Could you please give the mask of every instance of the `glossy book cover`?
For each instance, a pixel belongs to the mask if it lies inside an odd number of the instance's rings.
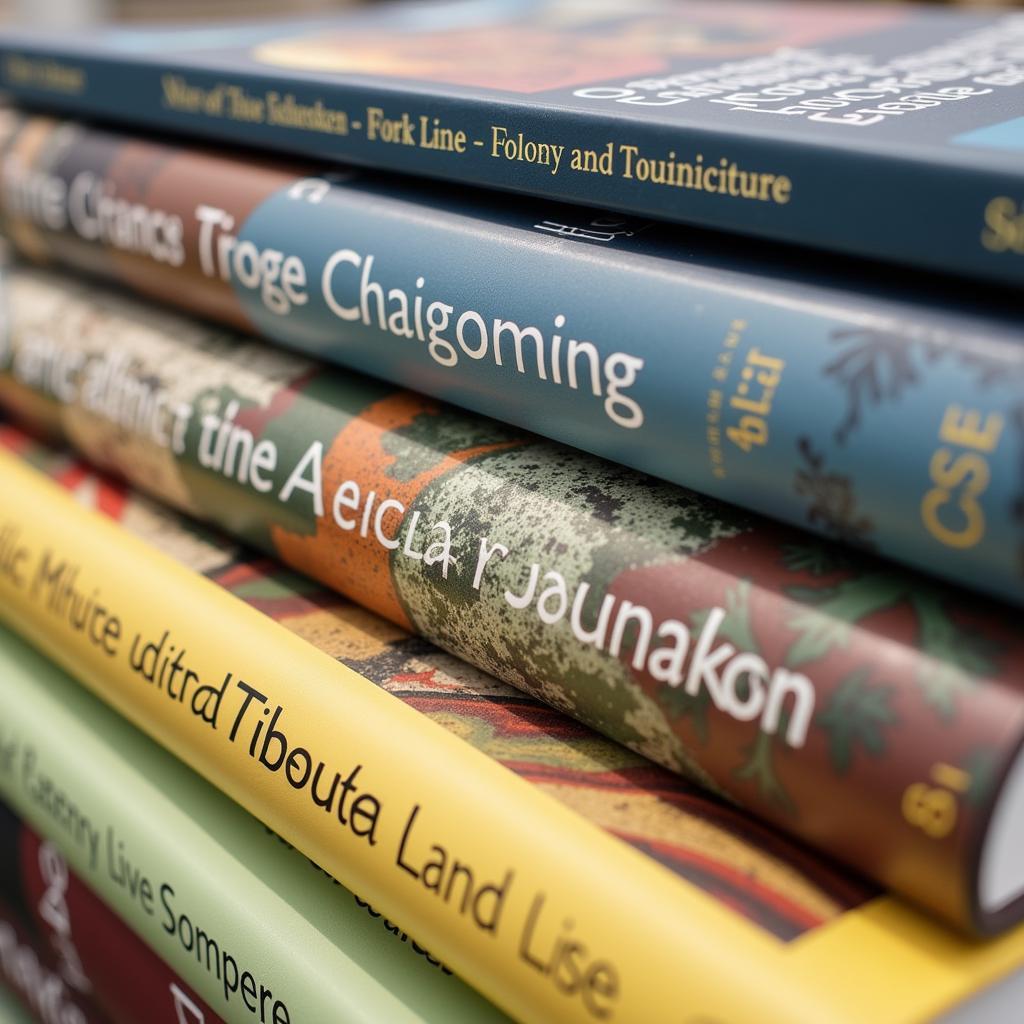
[[[457,978],[436,956],[291,846],[10,633],[0,629],[0,691],[9,709],[0,723],[0,917],[5,903],[57,963],[67,996],[91,997],[114,1024],[431,1024],[512,1024],[507,1017]],[[170,522],[113,486],[80,475],[79,489],[125,520],[170,538]],[[226,567],[238,550],[229,543],[221,554],[213,537],[190,536],[181,528],[177,549],[185,558]],[[53,993],[43,1024],[86,1024],[67,1013],[59,1016]]]
[[[500,420],[1013,601],[1024,604],[1024,334],[1017,309],[983,295],[949,295],[795,262],[773,247],[737,252],[728,239],[631,218],[471,190],[443,189],[392,177],[217,152],[45,118],[0,119],[0,225],[21,254],[115,280],[149,297]]]
[[[889,1024],[975,1024],[980,1007],[1012,1007],[1020,989],[1024,926],[984,943],[959,937],[888,895],[878,894],[723,802],[367,613],[274,562],[241,549],[11,429],[0,429],[0,447],[14,451],[74,494],[77,525],[85,526],[83,504],[120,523],[126,544],[137,538],[195,572],[196,587],[207,586],[265,617],[267,635],[280,628],[351,668],[431,726],[438,726],[541,796],[529,818],[503,785],[485,812],[472,819],[479,831],[492,832],[503,816],[514,818],[555,891],[555,875],[565,869],[598,880],[583,910],[565,923],[584,944],[592,909],[604,921],[613,964],[635,942],[640,963],[622,977],[621,1000],[582,1008],[563,974],[559,1012],[517,1013],[523,1020],[658,1021],[668,1004],[686,1024],[707,1021],[874,1021]],[[37,668],[4,673],[1,686],[26,693],[11,722],[29,746],[46,749],[37,762],[69,790],[81,795],[95,770],[75,771],[77,756],[102,744],[100,718],[117,719],[58,673]],[[553,851],[537,843],[551,798],[586,825]],[[146,740],[116,742],[94,762],[134,761],[125,778],[138,777],[147,761],[134,753]],[[473,783],[459,770],[437,771],[437,783],[453,802]],[[634,875],[642,876],[656,906],[666,908],[671,927],[654,921],[649,899],[622,902],[620,891],[639,893]],[[46,729],[48,717],[82,738],[72,757]],[[253,869],[260,872],[269,841],[249,818]],[[23,728],[38,689],[47,688],[52,711]],[[523,975],[510,958],[504,962],[508,980],[532,990],[547,983]],[[604,831],[633,856],[609,865]],[[155,832],[138,823],[133,844],[160,844]],[[199,813],[200,824],[230,825],[232,816]],[[100,805],[117,805],[101,785],[92,789]],[[333,900],[318,904],[317,918],[331,919]],[[168,710],[160,740],[168,743],[174,712]],[[336,707],[346,706],[346,687],[337,686]],[[647,1010],[636,1010],[637,987],[643,991]],[[106,729],[127,735],[129,726],[112,722]],[[67,855],[81,858],[80,848],[65,842]],[[420,780],[409,778],[406,785],[421,791]],[[160,773],[143,785],[161,785]]]
[[[5,31],[0,37],[0,82],[19,102],[235,142],[537,194],[1016,284],[1024,280],[1024,209],[1021,205],[1024,73],[1019,64],[1024,15],[864,4],[772,4],[658,0],[596,4],[570,0],[474,0],[387,5],[316,20],[247,24],[117,28],[70,33]]]
[[[357,375],[343,374],[97,288],[20,270],[10,278],[13,375],[0,377],[0,402],[11,411],[62,432],[81,452],[174,507],[217,524],[387,619],[732,800],[961,925],[987,931],[1009,925],[1024,908],[1012,844],[989,842],[1000,817],[1016,818],[1014,780],[1024,733],[1023,650],[1013,612],[664,483]],[[982,879],[1001,876],[999,849],[1010,852],[1009,881],[997,897]]]

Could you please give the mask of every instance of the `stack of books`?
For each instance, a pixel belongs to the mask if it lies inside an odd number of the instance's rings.
[[[0,974],[39,1021],[298,1022],[963,1022],[1017,1020],[1024,993],[1024,440],[1024,115],[1024,15],[876,5],[467,0],[371,8],[308,21],[0,35],[0,84],[14,101],[0,118],[0,217],[16,261],[4,277],[0,523]]]

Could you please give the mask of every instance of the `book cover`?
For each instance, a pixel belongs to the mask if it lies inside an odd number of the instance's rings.
[[[67,911],[67,872],[60,870],[64,862],[53,864],[56,870],[49,889],[36,907],[27,899],[21,878],[20,824],[0,796],[0,990],[6,989],[23,1013],[38,1024],[114,1024],[79,956]],[[15,1015],[8,1015],[6,1005],[0,1003],[0,1021],[19,1020]],[[84,937],[79,919],[76,938]]]
[[[69,490],[79,503],[102,512],[154,547],[166,552],[370,680],[575,811],[729,905],[786,942],[877,895],[876,887],[793,842],[702,788],[593,732],[582,724],[461,661],[281,565],[157,505],[124,484],[97,472],[79,459],[39,443],[12,427],[0,427],[0,444]]]
[[[5,1022],[27,1020],[45,1024],[114,1024],[111,1018],[98,1007],[90,992],[84,993],[75,989],[65,978],[65,965],[54,951],[36,933],[32,926],[4,896],[0,894],[0,994],[7,994],[22,1016],[13,1013],[8,1016],[6,1004],[0,1000],[0,1018]]]
[[[888,289],[861,277],[813,273],[767,251],[736,254],[734,245],[678,235],[678,229],[541,203],[523,204],[414,188],[393,180],[202,151],[59,122],[9,117],[0,133],[0,205],[5,233],[28,257],[114,278],[151,297],[553,438],[696,490],[877,552],[1021,604],[1024,600],[1024,336],[1017,308],[991,302],[937,301],[933,290]]]
[[[1021,205],[1024,77],[1019,65],[1024,15],[875,4],[811,4],[649,0],[593,5],[571,0],[477,0],[471,3],[389,4],[318,20],[116,28],[71,33],[5,30],[0,37],[0,84],[21,103],[330,159],[541,195],[1014,284],[1024,282],[1024,209]]]
[[[5,802],[0,802],[0,855],[8,869],[0,878],[0,913],[11,907],[4,915],[9,926],[25,931],[37,950],[45,950],[62,985],[80,1001],[92,1003],[111,1024],[224,1024],[198,994],[130,930],[126,923],[75,874],[57,844],[36,834]],[[53,829],[62,839],[89,845],[94,819],[79,815],[83,806],[67,799],[67,790],[54,785],[54,776],[38,765],[36,747],[23,746],[13,730],[17,715],[5,718],[0,735],[5,783],[23,786],[41,826]],[[154,901],[152,887],[141,888],[140,874],[111,834],[112,845],[101,862],[99,834],[89,854],[96,872],[105,860],[109,873],[143,905]],[[78,735],[52,719],[46,723],[51,739],[64,757]],[[208,947],[206,932],[200,941],[188,921],[179,938],[190,945],[193,958],[199,964],[214,947]],[[70,1013],[59,1011],[50,998],[41,1015],[44,1024],[73,1024]],[[7,693],[7,699],[20,707],[32,701],[36,678]],[[5,651],[0,654],[6,672],[14,665],[13,677],[23,679],[25,663]],[[30,655],[29,665],[47,675],[53,671],[39,656]],[[6,632],[0,639],[0,646],[23,645]]]
[[[10,633],[0,633],[0,691],[9,710],[0,724],[0,795],[14,810],[0,812],[0,837],[7,868],[1,883],[9,904],[22,903],[23,915],[64,966],[63,974],[119,1024],[199,1024],[216,1021],[274,1024],[460,1022],[507,1022],[507,1018],[452,974],[436,957],[122,719]]]
[[[594,934],[618,985],[614,995],[573,1013],[571,974],[557,969],[551,981],[563,984],[561,1019],[645,1021],[659,1017],[666,1005],[677,1006],[684,1021],[808,1020],[965,1021],[983,999],[1013,1006],[1024,941],[1022,930],[982,944],[961,939],[886,896],[852,904],[789,941],[767,931],[727,895],[686,881],[657,864],[659,851],[630,850],[592,826],[570,829],[566,813],[580,825],[579,816],[542,799],[528,802],[505,768],[488,772],[488,750],[469,776],[463,771],[474,762],[461,738],[429,772],[436,792],[464,813],[459,841],[462,869],[475,870],[487,861],[485,834],[515,871],[492,943],[521,909],[515,887],[545,878],[543,910],[562,918],[562,941],[572,943],[572,960],[588,959]],[[188,652],[187,667],[204,679],[209,662],[203,649],[237,635],[240,624],[253,615],[264,622],[247,630],[245,650],[256,648],[262,683],[274,694],[296,677],[305,692],[320,690],[311,659],[302,657],[310,638],[327,654],[336,642],[350,659],[352,628],[331,629],[322,598],[276,579],[277,615],[299,643],[287,644],[288,633],[253,610],[266,601],[269,588],[250,579],[237,589],[251,609],[244,615],[236,597],[211,602],[217,584],[194,578],[189,599],[177,586],[175,563],[67,500],[3,456],[0,465],[13,516],[27,503],[30,521],[21,521],[20,550],[29,550],[42,538],[53,554],[74,548],[75,586],[89,586],[100,563],[116,574],[93,592],[107,614],[130,591],[135,622],[146,604],[176,609],[169,626]],[[88,644],[43,617],[20,617],[16,599],[4,608],[40,642],[62,636],[61,658],[91,686],[130,715],[148,701],[154,684],[136,682],[118,693],[111,689],[121,672],[104,656],[104,682],[90,673]],[[319,709],[338,748],[365,756],[384,724],[366,715],[363,701],[341,672],[332,700]],[[418,755],[392,703],[392,720],[385,746],[402,751],[405,789],[417,792],[437,836],[438,815],[411,764]],[[174,701],[156,694],[153,734],[185,756],[200,754],[202,742],[187,744]],[[119,491],[65,462],[64,473],[77,481],[76,492],[117,515]],[[343,829],[331,828],[328,842],[313,845],[324,867],[351,868],[352,852]],[[539,970],[546,958],[534,942],[543,931],[545,950],[552,922],[531,921],[529,942],[517,950]],[[196,551],[196,537],[181,537],[164,516],[156,533],[170,551]],[[443,728],[474,743],[480,741],[457,714],[437,717]],[[284,825],[305,842],[312,822],[296,805]],[[518,993],[518,1018],[548,1020],[551,1014],[529,1009],[535,993]],[[270,652],[280,644],[291,648],[279,678]],[[235,791],[245,802],[267,806],[266,796],[248,788]],[[219,782],[233,788],[231,755],[220,764]],[[253,754],[269,770],[279,753],[257,746]],[[381,779],[378,764],[365,763],[364,788]],[[382,827],[376,837],[405,851],[405,841]],[[46,453],[27,445],[21,454],[34,461],[53,462]],[[417,890],[403,889],[401,914],[408,917]],[[684,846],[702,834],[691,826],[676,833]],[[217,624],[200,630],[184,625],[193,615]],[[292,718],[268,725],[276,736],[295,726]],[[248,660],[232,642],[232,659],[240,671]],[[361,740],[350,746],[352,718],[362,727]],[[478,938],[474,957],[487,959],[489,945]],[[6,564],[26,571],[29,561],[11,559],[8,544]],[[479,787],[482,802],[466,817],[465,811]],[[146,562],[145,584],[129,570]],[[504,736],[496,747],[515,765]],[[506,971],[526,980],[518,965],[508,961]],[[448,768],[457,780],[452,790],[444,786]],[[436,688],[454,705],[451,685]],[[736,984],[736,965],[741,965],[743,985]],[[58,520],[65,533],[54,542]],[[551,846],[552,829],[563,832]],[[289,710],[302,701],[294,693]]]
[[[761,816],[957,923],[984,930],[1005,926],[1024,905],[1015,882],[996,897],[982,896],[982,877],[996,870],[983,849],[1024,734],[1023,649],[1013,613],[663,483],[363,378],[324,371],[302,360],[81,288],[61,289],[38,278],[13,279],[15,376],[52,382],[42,393],[12,381],[2,391],[7,408],[54,424],[86,455],[181,510],[214,522],[373,611]]]

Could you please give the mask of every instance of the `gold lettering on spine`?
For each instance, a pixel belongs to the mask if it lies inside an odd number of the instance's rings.
[[[30,58],[17,54],[11,54],[3,60],[3,75],[6,80],[13,84],[73,95],[82,93],[87,85],[87,74],[83,68],[50,58]]]
[[[1004,425],[1004,418],[998,413],[983,414],[978,410],[966,410],[957,405],[949,405],[945,411],[939,428],[939,440],[946,443],[934,452],[929,463],[929,475],[933,485],[923,497],[920,509],[922,521],[929,533],[944,545],[956,549],[966,549],[976,546],[985,536],[985,515],[980,499],[991,479],[991,471],[986,456],[994,452],[999,442]]]

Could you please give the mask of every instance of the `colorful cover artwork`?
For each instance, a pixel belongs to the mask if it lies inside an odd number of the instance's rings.
[[[843,909],[790,942],[777,936],[734,904],[643,855],[636,846],[616,840],[539,786],[462,738],[461,722],[426,716],[352,671],[304,638],[262,615],[253,604],[168,556],[171,552],[123,528],[132,515],[112,524],[75,501],[99,490],[97,478],[57,457],[55,467],[71,468],[71,495],[5,450],[0,456],[9,512],[37,553],[59,551],[61,524],[68,526],[65,552],[94,581],[109,564],[126,586],[106,581],[101,591],[113,601],[147,606],[146,580],[174,598],[157,605],[159,615],[189,647],[189,662],[205,674],[210,663],[195,660],[194,641],[208,637],[237,652],[236,637],[247,634],[262,653],[243,667],[247,679],[287,674],[290,666],[300,685],[321,691],[316,705],[302,709],[307,724],[319,708],[342,749],[352,744],[344,713],[382,737],[381,744],[414,762],[418,740],[432,733],[445,744],[426,768],[399,780],[403,791],[422,795],[425,784],[458,810],[454,816],[464,849],[473,827],[480,836],[502,835],[497,856],[518,859],[515,882],[530,877],[529,854],[537,853],[530,885],[548,879],[551,900],[567,889],[575,897],[555,915],[586,942],[602,924],[609,932],[597,941],[611,959],[629,966],[618,1005],[566,1004],[574,986],[559,987],[560,997],[544,1006],[539,992],[519,1001],[515,1019],[545,1024],[553,1020],[661,1021],[666,1007],[686,1023],[763,1021],[781,1024],[872,1021],[883,1024],[977,1024],[976,1010],[1009,1011],[1019,1005],[1024,925],[996,940],[981,942],[957,936],[888,895]],[[64,790],[80,796],[90,788],[86,805],[110,821],[128,813],[104,788],[102,778],[120,764],[126,787],[154,793],[152,802],[140,801],[161,833],[160,812],[201,846],[196,831],[222,835],[234,812],[249,821],[245,861],[229,874],[248,895],[239,902],[262,928],[290,915],[287,878],[276,879],[281,900],[275,914],[263,914],[260,891],[278,874],[268,869],[267,853],[290,860],[294,855],[238,808],[223,807],[218,817],[209,787],[193,777],[189,803],[199,820],[168,804],[163,791],[176,792],[171,767],[188,778],[188,770],[148,742],[78,685],[96,686],[87,676],[70,679],[6,634],[0,656],[6,667],[0,678],[11,711],[9,725]],[[167,849],[137,820],[124,819],[121,831],[145,863],[164,862],[164,870],[180,875],[179,850]],[[404,1015],[366,1016],[325,964],[298,961],[314,1000],[325,980],[334,981],[337,1001],[361,1021],[392,1020]],[[521,946],[512,943],[490,974],[530,990],[536,978],[516,972]],[[160,741],[174,730],[176,714],[160,695],[147,729]],[[477,984],[485,984],[487,940],[471,942],[475,962],[464,961],[460,969]],[[6,779],[5,790],[21,812],[34,821],[41,817],[23,783]],[[343,875],[346,858],[337,856],[338,834],[332,826],[329,840],[316,846],[318,861]],[[92,654],[71,630],[60,636],[75,651],[66,667],[77,674]],[[401,920],[410,909],[386,882],[377,894]],[[310,917],[316,921],[332,918],[330,879],[313,875],[329,889]],[[78,870],[90,871],[88,853],[71,840],[64,849]],[[276,826],[309,851],[309,838],[279,814]],[[40,644],[50,635],[48,614],[35,624],[21,622]],[[188,606],[194,602],[202,624],[198,632],[187,632]],[[309,935],[291,947],[312,956],[318,940]],[[359,704],[359,689],[372,694],[382,713]],[[437,951],[450,947],[450,935],[434,928]],[[311,1021],[341,1020],[340,1013],[312,1013]],[[24,594],[10,595],[9,574],[3,580],[5,591],[17,605]],[[576,890],[572,875],[583,876],[587,887]],[[37,454],[30,445],[20,453],[33,462]],[[63,750],[59,734],[78,741]],[[107,508],[125,495],[116,487]],[[363,923],[376,930],[380,923],[367,916]],[[354,640],[350,619],[341,630]],[[36,514],[43,529],[29,525]]]
[[[1015,284],[1024,280],[1024,210],[1020,202],[1024,77],[1017,57],[1024,33],[1023,15],[865,4],[715,3],[702,0],[585,3],[579,0],[477,0],[467,3],[390,4],[320,19],[217,26],[204,23],[156,28],[125,27],[79,33],[5,31],[0,37],[0,82],[21,103],[321,157],[544,195]]]
[[[10,994],[17,1008],[25,1013],[24,1019],[9,1015],[5,1004],[0,1003],[0,1012],[4,1021],[32,1021],[36,1024],[51,1024],[55,1021],[65,1024],[111,1024],[111,1019],[96,1005],[91,993],[85,994],[69,984],[63,975],[64,966],[57,953],[43,942],[26,919],[5,895],[0,895],[0,994]]]
[[[17,274],[12,284],[14,375],[5,379],[0,400],[15,413],[41,416],[93,460],[182,511],[207,519],[382,616],[767,819],[964,927],[1004,928],[1022,903],[1016,894],[997,909],[979,902],[979,857],[1004,780],[1024,736],[1023,650],[1012,612],[669,485],[366,378],[331,372],[293,356],[115,297]],[[32,374],[59,387],[32,387],[25,380]]]
[[[782,5],[771,11],[756,3],[729,4],[694,1],[683,6],[645,1],[628,5],[576,2],[558,4],[483,2],[459,12],[454,5],[391,13],[387,21],[364,19],[334,28],[319,26],[282,26],[277,37],[254,45],[249,52],[254,63],[297,70],[394,78],[496,92],[531,94],[566,90],[619,76],[652,77],[670,72],[675,62],[699,59],[737,59],[761,55],[781,47],[813,46],[850,33],[860,33],[899,23],[903,18],[891,10]]]
[[[1024,605],[1024,333],[1016,306],[927,291],[885,289],[868,276],[809,270],[768,251],[737,253],[728,241],[686,237],[673,227],[544,203],[415,187],[384,176],[299,166],[122,135],[72,122],[10,116],[0,119],[0,211],[4,232],[26,257],[114,279],[147,296],[508,423]]]
[[[257,555],[155,504],[77,461],[44,446],[14,428],[0,425],[0,445],[15,451],[77,495],[81,501],[118,521],[128,530],[208,577],[238,598],[261,611],[568,806],[711,895],[780,940],[790,941],[877,894],[875,887],[786,838],[694,784],[601,737],[573,719],[533,699],[269,559]]]
[[[10,983],[38,981],[22,994],[43,1024],[91,1024],[95,1021],[113,1024],[223,1024],[221,1017],[129,929],[127,925],[72,872],[56,845],[41,838],[4,803],[0,803],[0,928],[0,961],[10,969]],[[45,776],[38,780],[37,800],[44,805],[50,797]],[[72,809],[53,800],[49,811],[56,817],[73,815]]]
[[[0,698],[8,709],[0,724],[0,891],[7,882],[9,899],[66,960],[65,980],[80,991],[85,975],[123,1024],[164,1023],[166,1011],[177,1015],[165,1024],[199,1024],[220,1019],[241,1024],[511,1024],[508,1017],[461,980],[437,956],[200,776],[14,635],[0,629]],[[20,821],[21,836],[6,833],[3,802]],[[124,509],[128,498],[110,486],[109,495]],[[70,1019],[50,1017],[41,1024],[77,1024]],[[180,976],[160,976],[158,960]]]

